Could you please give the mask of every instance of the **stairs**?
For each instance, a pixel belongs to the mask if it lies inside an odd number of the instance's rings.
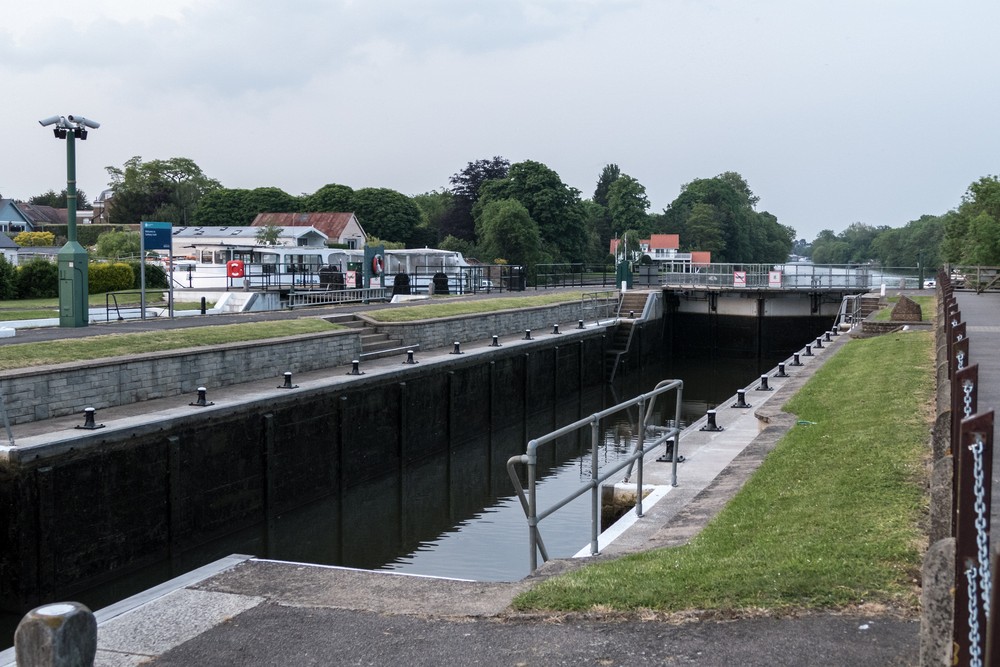
[[[642,319],[643,313],[647,302],[648,296],[648,292],[632,291],[627,291],[622,297],[619,305],[618,314],[618,318]]]
[[[866,295],[861,298],[861,303],[859,317],[863,320],[867,318],[872,313],[878,310],[882,307],[880,296],[870,296]]]
[[[404,348],[402,339],[391,339],[388,334],[377,332],[375,328],[366,324],[363,320],[358,319],[352,314],[342,314],[325,317],[327,321],[358,330],[361,343],[361,359],[372,359],[400,354],[411,348]]]
[[[649,292],[639,291],[628,291],[623,294],[618,309],[618,323],[615,328],[612,339],[607,348],[605,359],[605,375],[609,383],[613,382],[624,355],[629,351],[635,323],[642,320],[649,296]]]

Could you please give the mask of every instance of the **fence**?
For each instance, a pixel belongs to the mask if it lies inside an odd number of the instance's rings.
[[[996,602],[997,591],[993,580],[989,544],[994,410],[982,412],[978,403],[979,365],[971,363],[969,335],[954,295],[953,273],[944,269],[938,273],[938,349],[939,413],[935,428],[935,455],[941,454],[935,470],[942,463],[951,467],[951,475],[945,475],[946,484],[932,484],[932,542],[924,567],[924,634],[930,637],[921,643],[921,664],[949,664],[978,667],[1000,663],[1000,626],[990,614],[991,599]],[[942,553],[955,558],[936,593],[928,576],[933,559]],[[942,632],[943,618],[933,618],[934,606],[927,602],[935,597],[951,607],[950,643]],[[945,516],[935,522],[934,513]],[[936,536],[934,526],[940,526]]]

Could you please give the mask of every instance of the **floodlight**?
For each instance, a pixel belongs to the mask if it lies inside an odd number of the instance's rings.
[[[60,116],[54,116],[38,121],[43,127],[47,126],[52,125],[59,122],[63,118]]]
[[[77,124],[86,126],[92,129],[96,129],[100,127],[100,123],[85,118],[81,116],[70,115],[67,117],[69,121]]]

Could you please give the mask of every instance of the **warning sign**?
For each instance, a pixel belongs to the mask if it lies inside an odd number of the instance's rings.
[[[746,287],[746,271],[734,271],[733,275],[734,281],[734,287],[742,288]]]
[[[768,278],[768,284],[770,288],[780,288],[782,285],[782,271],[769,271]]]

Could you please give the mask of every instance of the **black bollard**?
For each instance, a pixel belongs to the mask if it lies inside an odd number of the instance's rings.
[[[499,339],[497,335],[492,335],[492,340],[491,347],[498,347],[503,346],[499,343]]]
[[[805,345],[805,352],[801,355],[806,357],[810,356],[813,356],[812,350],[810,345]]]
[[[283,375],[284,379],[283,384],[276,388],[285,389],[291,389],[298,388],[298,385],[292,385],[292,372],[285,372]]]
[[[747,403],[745,397],[745,390],[740,388],[737,392],[737,401],[730,407],[743,409],[752,407],[752,405]]]
[[[760,376],[760,384],[757,388],[758,391],[772,391],[773,389],[768,386],[768,375],[764,374]]]
[[[199,407],[204,407],[214,405],[214,402],[207,402],[207,389],[204,387],[198,387],[197,392],[197,400],[188,405]]]
[[[74,427],[80,429],[94,430],[104,427],[104,424],[96,424],[95,419],[96,413],[96,409],[92,407],[88,407],[84,409],[85,421],[83,425]]]
[[[630,310],[629,313],[629,319],[634,319],[634,311]]]
[[[815,349],[823,349],[823,344],[822,337],[817,337],[815,341]]]
[[[832,336],[836,337],[840,335],[839,328],[840,327],[837,327],[831,330],[831,332]]]
[[[801,361],[800,362],[800,357],[798,353],[794,353],[792,362],[788,365],[795,367],[803,365]]]
[[[407,350],[407,357],[405,362],[402,363],[406,364],[410,364],[410,365],[418,363],[414,358],[414,350]]]
[[[526,328],[523,340],[533,340],[531,336],[531,330]]]
[[[360,370],[360,361],[355,359],[356,360],[352,360],[352,370],[347,375],[355,375],[355,376],[364,374],[364,372]]]
[[[555,334],[560,334],[559,328],[559,324],[554,324],[553,327],[552,334],[557,335]]]
[[[707,420],[707,424],[698,430],[703,431],[708,431],[715,432],[724,431],[723,427],[717,425],[716,420],[716,410],[709,410],[706,412]]]
[[[584,320],[580,319],[582,320],[578,320],[578,329],[584,329]]]
[[[207,311],[207,302],[206,297],[202,296],[200,300],[200,313],[201,315],[205,315]]]
[[[462,354],[460,347],[460,343],[459,341],[455,341],[453,351],[450,353],[456,355]]]
[[[676,438],[672,437],[665,441],[665,453],[656,459],[657,462],[673,462]],[[678,456],[677,460],[679,464],[686,459],[682,456]]]
[[[778,369],[774,376],[775,377],[789,377],[785,370],[785,362],[780,362],[777,367]]]
[[[825,342],[832,342],[831,331],[826,331],[825,334],[824,338]]]

